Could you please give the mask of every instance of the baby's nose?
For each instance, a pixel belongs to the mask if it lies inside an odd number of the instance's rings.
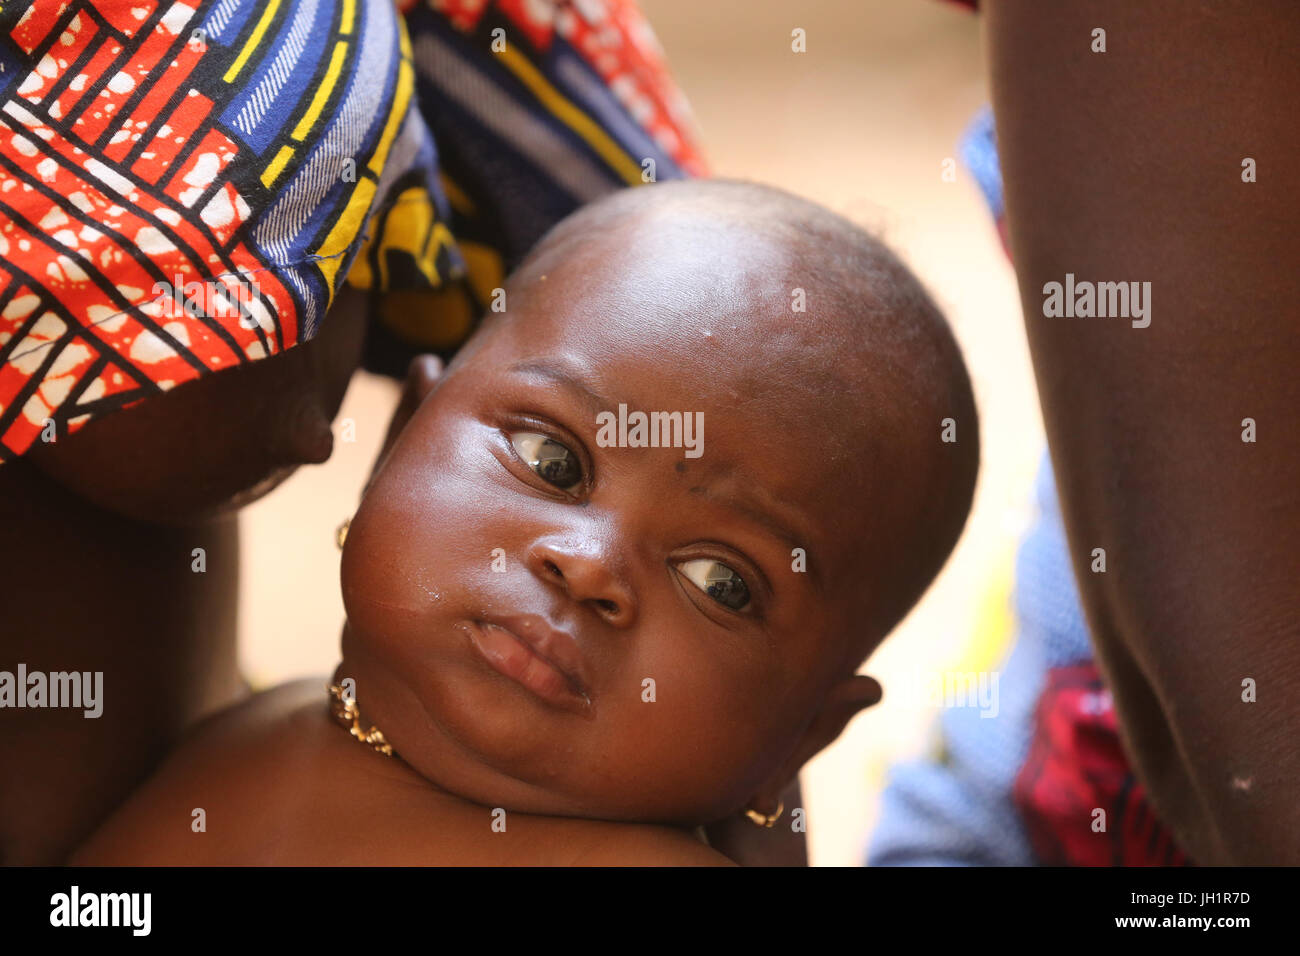
[[[537,542],[529,551],[527,564],[532,571],[548,583],[563,590],[574,600],[590,607],[610,625],[622,628],[631,626],[635,616],[635,599],[631,588],[618,567],[618,563],[599,542],[551,539]]]

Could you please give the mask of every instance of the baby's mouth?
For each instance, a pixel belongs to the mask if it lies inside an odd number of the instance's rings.
[[[476,650],[493,669],[516,682],[547,703],[583,715],[592,715],[593,703],[582,675],[582,658],[576,642],[570,635],[555,629],[542,618],[530,615],[518,615],[488,620],[467,621],[460,625]]]

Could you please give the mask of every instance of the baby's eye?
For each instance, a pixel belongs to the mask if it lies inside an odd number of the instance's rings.
[[[713,559],[694,559],[682,563],[679,568],[685,577],[716,601],[733,610],[741,610],[750,602],[749,590],[743,579],[729,567]]]
[[[581,464],[576,454],[562,444],[541,433],[522,431],[512,433],[509,437],[514,448],[521,458],[545,481],[565,491],[571,491],[581,483],[583,477]]]

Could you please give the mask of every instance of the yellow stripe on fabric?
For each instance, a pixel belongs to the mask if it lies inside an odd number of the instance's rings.
[[[306,112],[295,127],[291,135],[292,139],[301,141],[314,125],[329,98],[340,75],[348,47],[347,41],[338,41],[333,50],[327,72],[321,83],[318,87]]]
[[[432,204],[424,190],[419,187],[412,187],[399,194],[385,219],[379,247],[379,289],[388,289],[390,283],[387,267],[387,254],[389,249],[396,249],[412,260],[431,285],[437,285],[440,281],[435,272],[431,274],[425,263],[421,261],[420,254],[436,215]]]
[[[227,71],[223,78],[226,83],[231,83],[246,63],[262,40],[282,0],[270,0],[267,7],[238,57]]]
[[[390,149],[402,121],[405,117],[414,85],[413,70],[408,60],[403,59],[400,65],[397,85],[391,110],[381,137],[368,167],[376,176],[381,176]]]
[[[272,184],[278,177],[296,150],[292,147],[285,145],[280,148],[272,162],[267,166],[260,178],[264,187],[270,188]]]
[[[399,45],[400,54],[403,59],[408,61],[412,60],[413,54],[408,32],[405,23],[405,17],[398,19]]]
[[[502,286],[505,274],[504,262],[500,254],[491,247],[480,243],[460,240],[458,244],[468,270],[467,281],[477,300],[485,305],[491,300],[494,290]]]
[[[316,254],[322,257],[316,264],[324,276],[330,291],[330,303],[333,299],[335,288],[335,278],[342,261],[342,256],[362,228],[374,198],[376,186],[368,177],[359,180],[344,210]]]
[[[344,0],[339,31],[339,35],[349,35],[352,30],[354,20],[355,6],[355,0]]]
[[[390,253],[410,261],[432,288],[440,287],[445,279],[438,271],[438,255],[444,247],[454,247],[456,242],[447,225],[439,220],[432,198],[424,188],[419,186],[406,189],[399,195],[385,215],[378,237],[371,244],[377,249],[378,275],[376,288],[388,292],[392,285],[389,270]],[[353,284],[368,288],[374,280],[368,266]]]
[[[473,216],[476,210],[474,204],[467,194],[452,180],[445,173],[440,171],[440,177],[443,190],[454,210],[468,216]]]
[[[558,119],[566,124],[592,147],[604,161],[631,185],[642,184],[641,166],[633,159],[588,116],[556,90],[528,60],[512,46],[496,54],[545,107]]]
[[[354,287],[364,289],[376,288],[386,294],[408,291],[424,292],[434,290],[393,290],[388,288],[387,265],[387,251],[395,249],[410,257],[435,290],[443,286],[444,278],[437,270],[437,258],[442,249],[457,247],[456,239],[445,223],[436,220],[429,230],[422,249],[413,249],[403,241],[390,241],[390,232],[386,223],[383,237],[371,235],[362,245],[347,280]],[[383,276],[377,285],[370,261],[373,248],[377,250],[377,256]],[[492,288],[500,284],[499,279]]]
[[[349,285],[359,289],[371,289],[373,285],[373,275],[370,263],[370,253],[377,240],[372,234],[363,240],[358,249],[356,257],[346,279]]]
[[[440,285],[442,280],[437,270],[437,256],[442,249],[456,246],[456,241],[451,231],[446,224],[440,221],[435,221],[419,262],[422,272],[434,286]]]
[[[438,273],[438,253],[447,248],[456,248],[456,238],[447,227],[446,222],[438,221],[433,223],[433,233],[429,235],[429,242],[425,247],[421,270],[434,285],[442,285],[442,278]]]

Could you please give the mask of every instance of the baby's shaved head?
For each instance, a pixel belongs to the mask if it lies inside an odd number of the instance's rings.
[[[608,281],[609,271],[575,275],[571,265],[595,247],[603,251],[603,264],[622,271],[622,292],[657,305],[656,325],[665,311],[675,318],[660,330],[666,337],[705,327],[711,339],[729,333],[737,414],[769,416],[782,432],[815,439],[825,493],[835,495],[836,527],[849,547],[834,559],[859,569],[862,585],[846,600],[860,636],[848,656],[854,668],[926,590],[960,536],[973,496],[979,448],[977,415],[966,368],[947,323],[921,284],[890,250],[862,228],[820,205],[767,185],[723,180],[695,180],[620,191],[576,212],[547,234],[511,279],[512,289],[547,277],[567,283],[575,296],[594,283]]]

